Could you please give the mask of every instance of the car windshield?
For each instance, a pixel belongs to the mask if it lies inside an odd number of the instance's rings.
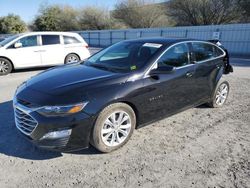
[[[7,38],[0,42],[0,46],[3,46],[7,44],[13,40],[19,37],[21,35],[13,35],[15,36],[11,36]]]
[[[131,42],[127,41],[125,42],[121,42],[111,46],[99,52],[92,56],[83,63],[88,66],[92,66],[101,69],[105,69],[110,71],[119,72],[129,72],[141,69],[147,62],[162,46],[162,44],[156,43],[135,42]]]

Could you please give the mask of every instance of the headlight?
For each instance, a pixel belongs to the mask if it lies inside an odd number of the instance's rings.
[[[82,102],[84,103],[73,104],[75,105],[59,106],[46,106],[41,108],[37,110],[37,112],[45,116],[61,116],[74,114],[81,111],[88,103],[89,102]]]

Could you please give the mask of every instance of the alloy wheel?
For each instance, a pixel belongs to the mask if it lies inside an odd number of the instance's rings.
[[[228,94],[228,88],[227,84],[223,83],[219,86],[219,87],[216,94],[215,99],[215,103],[220,106],[224,104],[227,98]]]
[[[7,73],[9,69],[9,64],[5,61],[0,61],[0,73]]]
[[[101,138],[105,145],[113,147],[119,145],[125,141],[129,134],[131,130],[131,119],[129,115],[124,111],[119,111],[112,113],[105,121],[101,131]]]
[[[78,62],[79,61],[78,57],[77,57],[73,55],[69,56],[67,59],[67,63],[71,63]]]

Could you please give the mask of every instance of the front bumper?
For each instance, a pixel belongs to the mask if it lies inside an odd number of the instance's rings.
[[[26,138],[37,146],[43,148],[51,150],[62,151],[66,152],[69,151],[79,150],[85,148],[89,146],[90,135],[92,127],[94,124],[94,118],[90,116],[83,112],[80,112],[76,114],[68,116],[56,117],[46,117],[41,115],[34,110],[28,108],[19,104],[14,103],[16,125],[19,130]],[[46,134],[51,132],[65,130],[69,130],[67,129],[71,129],[71,134],[67,136],[53,139],[51,138],[43,138]],[[32,121],[37,122],[32,131],[26,131],[24,128],[28,124]],[[18,112],[21,111],[25,114],[21,118]]]

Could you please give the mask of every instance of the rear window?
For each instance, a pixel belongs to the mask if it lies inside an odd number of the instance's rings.
[[[45,45],[49,45],[60,44],[60,40],[59,35],[42,35],[42,44]]]
[[[70,44],[81,43],[77,38],[69,36],[63,36],[64,42],[64,44]]]

